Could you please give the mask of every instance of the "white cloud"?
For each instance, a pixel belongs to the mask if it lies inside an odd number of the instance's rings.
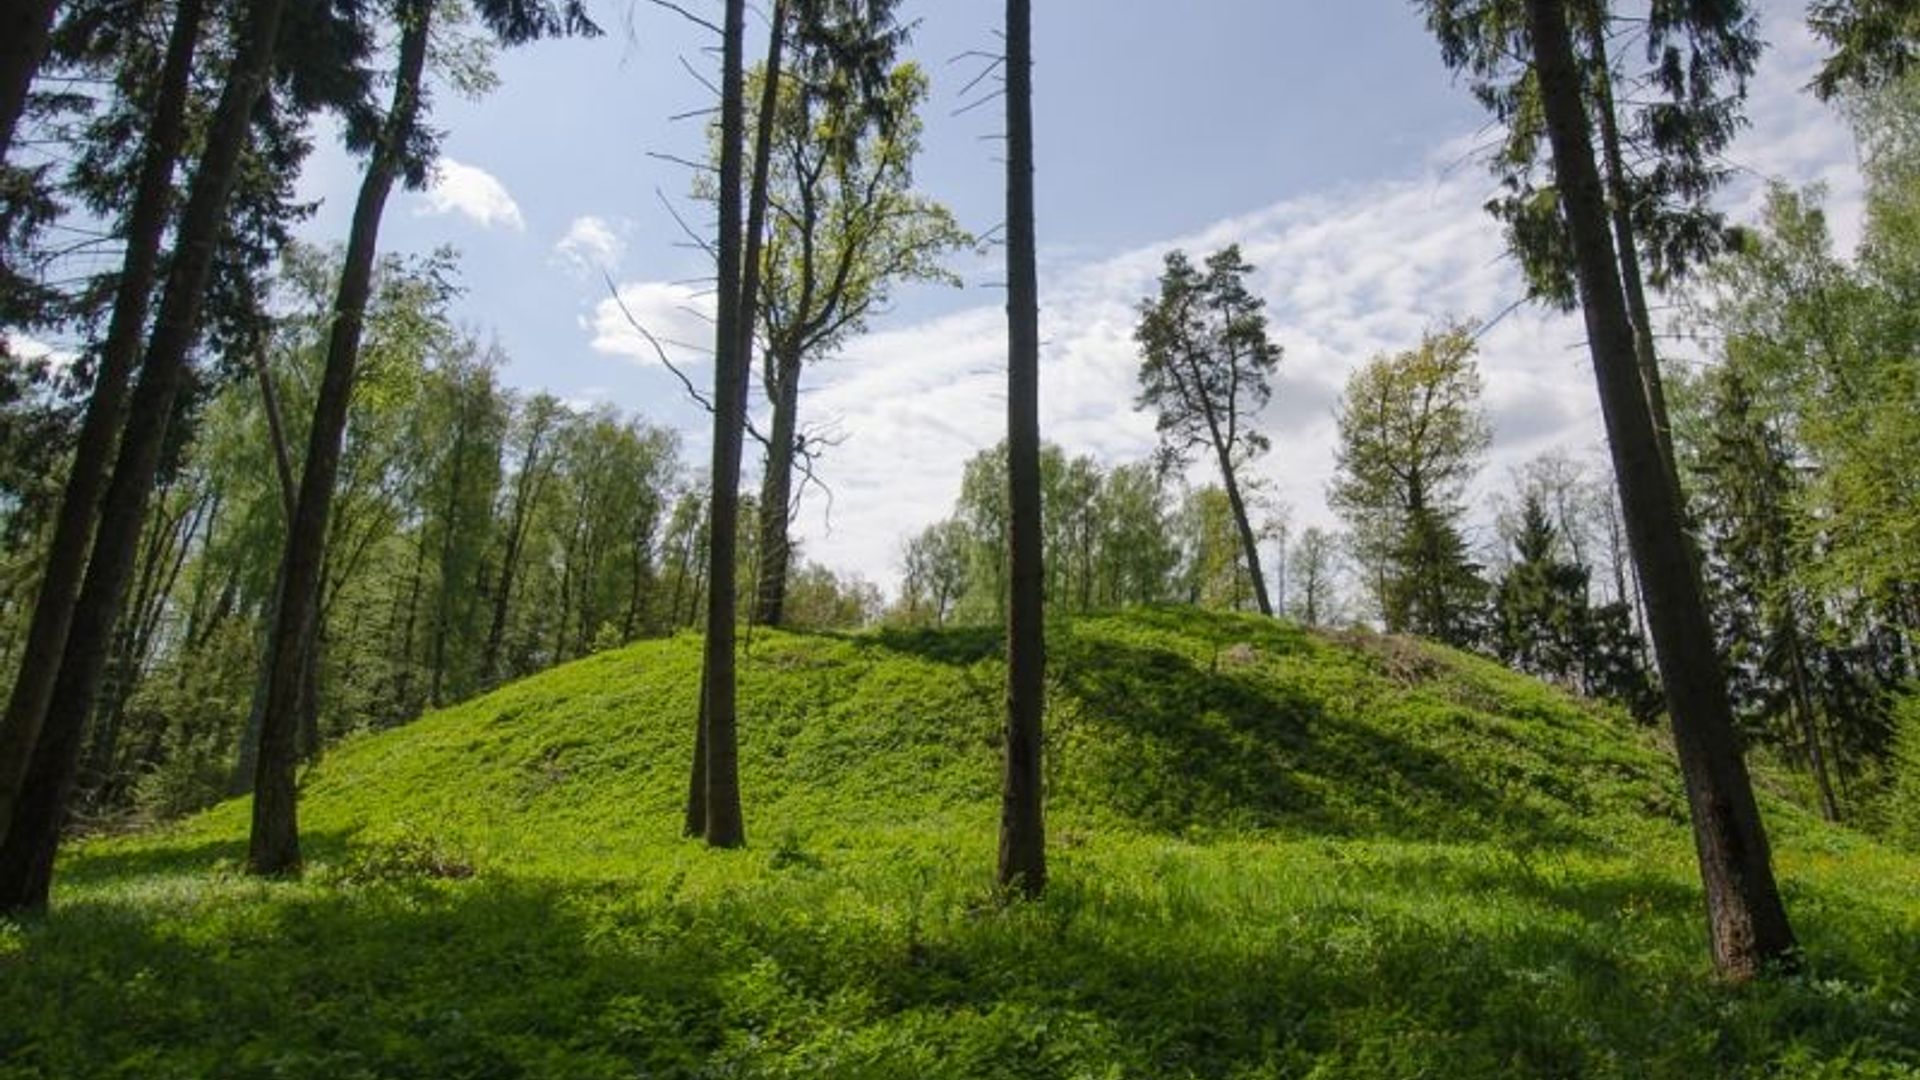
[[[422,195],[426,202],[419,213],[439,215],[458,213],[486,228],[499,224],[524,232],[525,223],[518,205],[502,183],[484,169],[444,157],[437,163],[432,184]]]
[[[658,365],[661,351],[677,366],[705,364],[710,360],[714,334],[713,296],[682,284],[662,282],[637,282],[620,285],[616,296],[600,300],[583,322],[592,335],[590,346],[597,352],[624,358],[643,365]]]
[[[597,275],[603,272],[611,274],[617,270],[626,250],[624,230],[597,216],[585,215],[574,219],[566,232],[555,245],[554,252],[561,262],[583,275]]]

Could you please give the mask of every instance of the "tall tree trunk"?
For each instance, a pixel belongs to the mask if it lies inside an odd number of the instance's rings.
[[[773,358],[774,384],[769,388],[773,409],[759,504],[759,568],[755,623],[777,627],[783,624],[787,581],[790,574],[792,481],[797,432],[798,389],[803,360],[797,355],[784,351]]]
[[[802,358],[795,348],[771,355],[768,370],[774,373],[773,385],[766,387],[774,403],[773,431],[768,441],[759,512],[759,561],[755,597],[754,622],[779,627],[784,620],[784,603],[790,551],[788,511],[790,497],[793,447],[797,421],[797,391]],[[753,331],[757,321],[762,248],[769,192],[773,134],[776,125],[787,16],[787,0],[778,0],[774,7],[760,103],[756,121],[753,178],[750,187],[742,289],[742,394],[750,382],[744,373],[752,371]]]
[[[106,488],[96,540],[74,612],[50,707],[0,855],[0,912],[44,906],[61,823],[76,778],[85,722],[97,694],[112,626],[117,618],[178,391],[187,378],[187,355],[198,334],[200,313],[253,112],[268,85],[285,0],[253,0],[247,9],[230,72],[214,114],[177,233],[175,253],[111,479]]]
[[[368,301],[381,217],[415,123],[428,38],[432,0],[409,0],[399,8],[403,29],[393,101],[358,196],[330,328],[327,355],[313,415],[299,492],[283,562],[283,589],[267,653],[269,675],[255,780],[248,871],[262,876],[296,872],[301,864],[297,826],[295,773],[302,708],[312,674],[328,522]]]
[[[528,446],[522,458],[515,485],[514,506],[511,514],[509,532],[482,661],[481,682],[487,686],[493,685],[498,675],[499,654],[503,644],[508,612],[531,506],[543,485],[537,470],[543,467],[539,455],[546,425],[542,415],[528,433]]]
[[[13,810],[45,720],[73,619],[100,501],[120,429],[131,373],[140,347],[167,220],[174,165],[184,143],[184,114],[192,63],[203,15],[203,0],[182,0],[168,43],[143,149],[139,176],[127,224],[126,249],[93,390],[81,426],[36,598],[19,669],[0,728],[0,838],[8,832]],[[22,43],[10,37],[9,51]],[[27,12],[25,5],[8,20]]]
[[[456,393],[460,398],[456,416],[457,430],[451,453],[452,460],[439,561],[439,586],[436,592],[433,636],[429,650],[431,668],[428,704],[436,708],[443,703],[443,685],[447,666],[446,649],[452,618],[451,605],[457,583],[450,578],[449,567],[462,524],[459,519],[460,497],[465,481],[465,470],[470,430],[465,386],[457,386]],[[584,598],[592,595],[583,588],[581,640],[583,646],[590,641],[592,629],[587,622],[588,611]],[[593,574],[583,575],[583,582],[592,582]]]
[[[705,841],[713,847],[738,847],[745,841],[738,780],[735,647],[736,567],[739,474],[744,423],[745,365],[741,350],[747,336],[740,320],[742,271],[743,75],[744,0],[726,0],[721,113],[721,159],[718,196],[719,230],[717,249],[718,283],[714,404],[705,657],[706,746]]]
[[[997,873],[999,884],[1033,898],[1044,890],[1047,876],[1042,783],[1042,734],[1045,663],[1040,451],[1038,400],[1039,330],[1033,184],[1031,9],[1029,0],[1008,0],[1005,10],[1006,66],[1008,325],[1008,464],[1009,490],[1006,727],[1001,820]]]
[[[0,80],[0,163],[8,157],[34,76],[44,59],[59,4],[57,0],[14,0],[0,17]]]
[[[1527,15],[1542,103],[1575,260],[1590,348],[1631,546],[1646,594],[1648,615],[1687,793],[1707,903],[1714,963],[1727,978],[1755,977],[1768,963],[1788,961],[1796,945],[1770,864],[1769,847],[1732,722],[1724,675],[1716,654],[1695,564],[1683,527],[1680,497],[1663,462],[1647,399],[1638,376],[1635,347],[1606,218],[1606,201],[1595,162],[1562,0],[1527,0]]]
[[[1789,622],[1786,628],[1788,656],[1790,670],[1792,706],[1802,737],[1810,771],[1815,778],[1823,815],[1830,823],[1839,821],[1840,813],[1818,728],[1818,723],[1811,693],[1803,643],[1798,626],[1793,623],[1795,615],[1790,606],[1787,616]]]
[[[1588,7],[1585,24],[1596,75],[1595,89],[1609,212],[1628,316],[1633,328],[1637,368],[1664,465],[1670,474],[1670,483],[1678,488],[1678,473],[1672,442],[1670,421],[1632,221],[1632,194],[1618,123],[1607,51],[1603,4]]]
[[[1219,448],[1219,457],[1224,484],[1241,542],[1249,576],[1253,587],[1257,604],[1262,615],[1271,618],[1274,613],[1261,566],[1256,535],[1251,527],[1249,518],[1229,455],[1224,448]]]

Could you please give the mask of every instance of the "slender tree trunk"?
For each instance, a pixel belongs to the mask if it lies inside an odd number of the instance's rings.
[[[481,680],[483,685],[493,686],[498,674],[499,655],[503,642],[512,590],[523,545],[530,508],[542,485],[536,470],[542,467],[539,452],[545,428],[544,423],[539,423],[529,431],[527,449],[522,459],[515,487],[514,506],[511,516],[507,542],[482,662]]]
[[[760,560],[755,623],[776,627],[783,624],[787,581],[790,574],[792,481],[797,432],[798,387],[802,368],[800,356],[784,352],[774,357],[775,384],[770,388],[773,408],[759,507]]]
[[[1815,778],[1823,815],[1830,822],[1840,821],[1840,812],[1818,730],[1818,724],[1810,690],[1803,643],[1797,626],[1790,624],[1786,629],[1793,709],[1802,737],[1810,771]],[[1790,610],[1787,618],[1792,619],[1794,614]]]
[[[448,569],[462,524],[459,519],[460,497],[464,484],[469,427],[465,386],[455,389],[461,400],[458,408],[456,437],[451,451],[452,462],[439,562],[439,586],[436,592],[433,637],[429,650],[431,667],[428,704],[436,707],[443,703],[443,684],[447,666],[446,649],[452,618],[451,606],[456,584],[450,577]],[[588,599],[592,594],[583,588],[582,618],[580,639],[583,646],[590,642],[592,630],[588,623]],[[592,582],[593,574],[589,573],[582,576],[583,582]]]
[[[8,5],[0,19],[0,161],[6,160],[10,154],[19,121],[22,117],[33,78],[44,59],[59,4],[57,0],[16,0]]]
[[[1712,951],[1718,970],[1733,980],[1755,977],[1768,963],[1788,961],[1796,945],[1770,864],[1769,847],[1737,739],[1694,560],[1683,527],[1680,496],[1664,463],[1637,366],[1635,347],[1606,218],[1606,199],[1595,164],[1563,0],[1527,0],[1527,17],[1544,113],[1576,265],[1590,347],[1630,541],[1646,592],[1649,620],[1688,797],[1707,903]]]
[[[1224,484],[1241,542],[1257,604],[1262,615],[1271,618],[1274,614],[1260,562],[1257,538],[1252,528],[1233,468],[1226,450],[1221,448],[1219,454]]]
[[[738,780],[735,647],[736,567],[740,462],[742,446],[746,373],[742,348],[748,334],[740,321],[742,272],[743,74],[744,0],[726,0],[721,113],[721,162],[718,186],[719,232],[717,248],[718,283],[709,549],[705,653],[706,757],[704,838],[711,847],[738,847],[745,841]]]
[[[170,36],[142,152],[140,172],[127,225],[125,254],[92,394],[82,422],[36,598],[17,675],[0,728],[0,838],[7,834],[14,807],[46,718],[74,615],[100,502],[121,424],[131,374],[141,343],[167,221],[174,165],[184,142],[184,114],[192,63],[203,15],[202,0],[182,0]],[[24,42],[11,36],[4,49],[9,64]],[[6,20],[26,15],[29,5],[24,5]],[[43,4],[48,19],[55,5]]]
[[[1670,472],[1670,482],[1678,488],[1678,473],[1672,442],[1670,421],[1632,221],[1632,195],[1612,89],[1612,78],[1606,45],[1605,13],[1600,5],[1592,5],[1585,15],[1585,26],[1596,74],[1595,90],[1609,215],[1627,311],[1633,330],[1637,368],[1665,467]]]
[[[268,84],[285,0],[253,0],[246,10],[234,61],[214,114],[177,233],[175,253],[112,476],[105,491],[97,538],[74,612],[50,708],[0,856],[0,912],[45,906],[60,827],[77,775],[84,725],[96,697],[112,626],[117,618],[178,391],[187,378],[187,356],[198,333],[200,312],[253,112]]]
[[[295,773],[302,706],[313,673],[317,618],[329,516],[372,279],[380,220],[415,120],[427,46],[431,0],[413,0],[400,6],[403,32],[393,101],[379,143],[374,150],[355,207],[346,256],[334,306],[327,356],[315,407],[297,501],[283,562],[283,589],[267,654],[269,675],[255,782],[247,870],[262,876],[297,872],[301,862],[297,825]]]
[[[1006,727],[1001,821],[997,875],[1001,885],[1033,898],[1044,891],[1047,876],[1042,781],[1045,652],[1038,375],[1039,351],[1037,266],[1034,228],[1031,17],[1030,0],[1008,0],[1005,10],[1006,65],[1008,324],[1008,464],[1009,490]]]

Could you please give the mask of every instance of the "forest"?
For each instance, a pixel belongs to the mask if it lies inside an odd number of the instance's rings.
[[[1483,123],[1470,156],[1516,297],[1508,310],[1434,313],[1420,332],[1338,370],[1323,508],[1282,499],[1291,336],[1250,239],[1155,249],[1153,285],[1125,302],[1127,410],[1151,423],[1152,447],[1129,457],[1043,425],[1042,372],[1065,361],[1047,305],[1057,281],[1033,187],[1056,133],[1036,126],[1031,0],[975,13],[982,49],[949,60],[916,48],[921,15],[898,0],[380,0],[16,0],[0,28],[0,984],[0,1076],[662,1076],[1920,1075],[1920,176],[1920,3],[1814,0],[1803,11],[1736,0],[1412,0],[1390,16],[1419,28]],[[540,388],[494,329],[471,322],[470,254],[382,241],[398,200],[442,185],[451,166],[434,106],[487,100],[509,55],[644,36],[656,25],[696,35],[683,188],[660,195],[700,271],[697,347],[600,269],[608,312],[673,399],[614,403]],[[937,521],[899,510],[889,563],[854,566],[803,520],[855,454],[887,457],[813,393],[902,303],[974,276],[995,292],[995,437],[972,445]],[[1834,227],[1832,190],[1736,167],[1750,89],[1784,10],[1821,53],[1804,88],[1856,154],[1859,224]],[[1485,350],[1519,308],[1565,316],[1603,442],[1504,456]],[[917,181],[940,81],[993,130],[977,154],[1004,216],[972,225]],[[354,170],[351,207],[322,220],[303,180],[330,138]]]

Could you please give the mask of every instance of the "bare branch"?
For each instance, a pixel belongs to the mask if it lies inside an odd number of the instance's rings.
[[[717,258],[717,255],[710,241],[694,231],[677,209],[660,188],[655,187],[655,195],[688,239],[702,250]]]
[[[646,0],[648,2],[677,14],[688,21],[705,29],[717,36],[724,37],[724,32],[721,27],[703,17],[693,13],[680,5],[669,0]]]

